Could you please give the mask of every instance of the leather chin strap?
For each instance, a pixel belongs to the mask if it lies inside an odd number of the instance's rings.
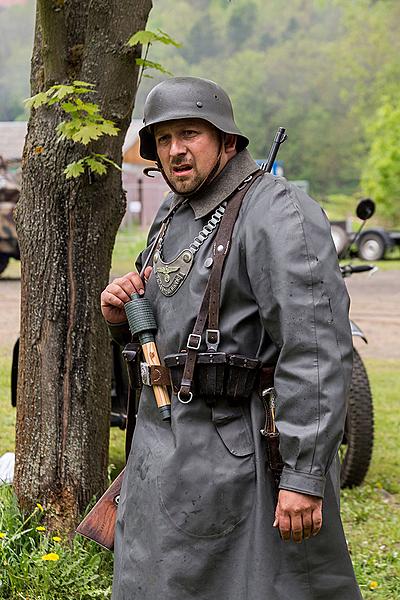
[[[193,191],[187,192],[183,194],[176,189],[169,180],[163,169],[159,160],[156,160],[157,168],[149,168],[144,170],[145,174],[151,177],[147,172],[155,171],[159,171],[167,184],[174,193],[179,196],[184,195],[186,199],[193,196],[196,194],[213,180],[217,173],[220,166],[222,154],[223,145],[224,141],[224,135],[222,131],[221,133],[220,142],[218,155],[215,163],[213,167],[207,176]]]

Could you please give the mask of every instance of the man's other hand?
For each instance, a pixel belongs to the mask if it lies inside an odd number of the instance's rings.
[[[303,539],[307,539],[318,534],[322,526],[322,498],[286,490],[280,490],[275,515],[274,527],[278,527],[282,540],[289,541],[292,536],[294,542],[300,543]]]
[[[101,295],[101,310],[104,317],[109,323],[116,324],[125,322],[127,320],[124,308],[124,305],[131,300],[131,295],[135,293],[144,294],[144,284],[138,273],[130,272],[122,277],[114,279],[105,289]],[[144,274],[145,282],[150,276],[152,271],[152,267],[147,267]]]

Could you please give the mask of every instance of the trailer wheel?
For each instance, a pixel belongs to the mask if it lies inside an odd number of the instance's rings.
[[[343,441],[340,449],[341,465],[341,488],[359,486],[364,479],[368,470],[372,455],[374,428],[372,395],[366,370],[358,351],[353,347],[353,356],[354,360],[351,386],[348,401],[348,406]]]
[[[358,247],[358,254],[361,259],[368,261],[375,261],[380,260],[384,257],[386,249],[386,244],[384,239],[379,234],[373,233],[365,233],[361,238]]]

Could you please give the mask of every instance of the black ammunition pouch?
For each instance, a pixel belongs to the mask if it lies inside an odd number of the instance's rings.
[[[221,352],[205,352],[197,354],[196,365],[192,389],[194,395],[202,396],[208,405],[213,406],[219,397],[226,397],[230,405],[237,405],[244,402],[250,398],[252,392],[256,387],[261,362],[256,359],[238,355]],[[186,360],[186,351],[181,353],[168,355],[164,358],[165,365],[169,368],[172,388],[175,394],[179,393]]]

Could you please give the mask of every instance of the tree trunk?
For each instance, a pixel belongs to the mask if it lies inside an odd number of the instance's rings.
[[[21,332],[18,387],[15,489],[22,507],[31,508],[38,500],[50,507],[50,526],[72,529],[78,516],[93,497],[104,490],[106,483],[110,410],[110,366],[108,333],[100,311],[99,295],[108,282],[114,239],[125,208],[120,173],[111,166],[106,176],[82,176],[76,180],[66,180],[62,171],[69,162],[80,159],[90,151],[106,153],[117,163],[121,164],[121,149],[133,109],[138,71],[135,60],[141,50],[130,50],[125,44],[132,34],[145,28],[152,0],[60,0],[38,0],[37,19],[31,78],[32,94],[48,89],[51,85],[79,80],[94,83],[98,92],[89,98],[98,104],[104,117],[114,120],[120,129],[118,137],[101,139],[89,148],[57,139],[55,128],[62,116],[54,107],[42,107],[32,112],[23,157],[22,190],[16,216],[21,255]]]

